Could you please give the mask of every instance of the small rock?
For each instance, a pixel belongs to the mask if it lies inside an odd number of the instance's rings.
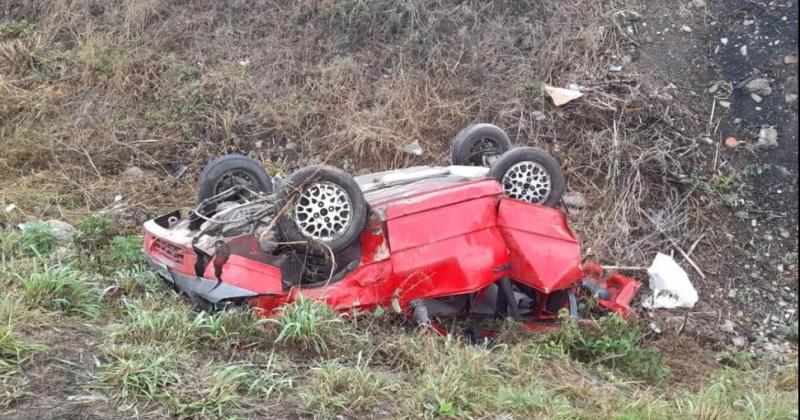
[[[744,119],[740,118],[736,117],[738,118],[734,118],[733,123],[739,125],[737,124],[741,124],[743,120]]]
[[[791,235],[790,231],[782,227],[780,227],[779,230],[779,234],[782,238],[787,239],[788,239],[792,236]]]
[[[76,232],[75,227],[68,223],[63,221],[57,220],[49,220],[45,222],[49,227],[51,231],[60,244],[65,246],[69,244],[73,238]]]
[[[139,180],[145,177],[145,172],[140,168],[135,166],[131,166],[121,173],[123,180],[130,182]]]
[[[728,38],[721,38],[720,41],[725,47],[728,44],[729,40]]]
[[[579,209],[586,207],[587,203],[585,196],[579,192],[567,192],[562,198],[567,207]]]
[[[720,330],[725,333],[734,333],[735,331],[735,325],[731,320],[727,320],[720,326]]]
[[[743,25],[746,26],[750,26],[754,24],[755,22],[755,20],[747,20],[747,19],[743,21]]]
[[[755,93],[751,93],[750,96],[753,101],[757,103],[761,103],[762,101],[762,97]]]
[[[747,92],[756,94],[762,96],[766,96],[771,95],[772,91],[770,83],[767,79],[760,78],[756,78],[749,81],[744,87]]]
[[[759,132],[758,137],[758,141],[756,145],[756,149],[766,149],[775,148],[779,146],[779,144],[777,140],[778,134],[777,130],[771,126],[762,126]]]
[[[701,139],[699,140],[708,145],[712,145],[714,144],[714,140],[707,136],[704,136],[700,138]]]
[[[720,106],[721,106],[727,109],[730,108],[731,104],[731,102],[730,101],[726,101],[722,100],[718,102]]]
[[[751,225],[752,227],[756,227],[758,226],[758,222],[757,219],[752,219],[751,221]]]
[[[535,121],[542,121],[546,120],[547,117],[546,116],[543,112],[539,111],[535,111],[531,112],[531,115]]]
[[[735,347],[740,348],[745,347],[746,343],[747,343],[745,338],[740,336],[737,336],[732,338],[732,342]]]
[[[727,137],[724,141],[724,145],[727,149],[732,150],[733,150],[737,147],[739,143],[737,139],[733,137]]]
[[[615,65],[613,65],[608,67],[608,71],[612,73],[618,73],[623,71],[623,66]]]
[[[701,9],[706,7],[706,1],[704,0],[692,0],[691,2],[692,6],[696,8]]]
[[[663,331],[653,322],[651,322],[648,326],[648,328],[657,334],[659,334]]]
[[[713,84],[713,85],[708,88],[707,92],[711,94],[713,94],[718,91],[719,85],[716,83]]]
[[[735,298],[737,294],[737,290],[733,288],[729,290],[728,294],[728,298],[733,299]]]
[[[744,46],[740,47],[740,52],[742,56],[747,56],[748,52],[748,48],[747,45],[742,45]]]
[[[687,33],[691,33],[692,31],[692,30],[689,26],[685,25],[684,24],[681,28],[682,31]]]
[[[785,96],[785,101],[787,104],[791,104],[796,102],[799,95],[791,93],[787,93],[783,96]]]
[[[765,234],[763,238],[767,241],[769,242],[774,241],[774,237],[770,234]]]

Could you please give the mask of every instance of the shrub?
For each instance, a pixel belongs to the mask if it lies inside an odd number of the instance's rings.
[[[118,232],[117,222],[111,214],[93,214],[85,218],[77,227],[77,233],[74,239],[75,244],[80,250],[88,252],[91,254],[96,253],[110,244]]]
[[[116,268],[121,268],[132,269],[145,265],[144,255],[142,251],[142,236],[116,236],[111,240],[108,252],[108,264]]]

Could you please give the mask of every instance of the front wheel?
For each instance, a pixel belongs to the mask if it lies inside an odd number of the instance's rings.
[[[565,177],[558,161],[552,156],[541,149],[530,147],[521,147],[505,153],[492,165],[488,175],[501,183],[504,194],[510,198],[555,208],[561,200],[565,189]]]

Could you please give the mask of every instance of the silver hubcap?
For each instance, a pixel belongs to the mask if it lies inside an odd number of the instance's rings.
[[[295,222],[303,235],[309,238],[322,241],[330,241],[342,236],[352,220],[352,205],[349,197],[345,190],[336,184],[324,181],[311,184],[297,199],[294,210]]]
[[[547,200],[551,192],[551,181],[549,173],[538,163],[530,161],[523,161],[512,166],[505,174],[502,181],[504,194],[511,198],[537,204],[542,204]]]

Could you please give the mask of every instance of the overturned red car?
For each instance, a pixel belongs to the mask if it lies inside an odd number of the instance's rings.
[[[324,302],[338,310],[372,310],[378,307],[395,307],[422,324],[434,324],[441,318],[474,318],[511,317],[531,327],[556,320],[560,311],[576,317],[581,299],[590,298],[595,309],[630,316],[630,303],[641,283],[617,273],[605,275],[598,265],[581,263],[579,241],[568,226],[565,213],[558,209],[564,190],[564,176],[556,159],[539,149],[527,147],[512,149],[507,134],[492,124],[474,124],[461,131],[452,142],[450,167],[416,167],[353,177],[339,168],[321,165],[302,168],[285,180],[270,177],[258,163],[242,155],[227,155],[209,162],[199,177],[197,207],[184,217],[178,210],[145,222],[144,251],[151,266],[163,279],[197,303],[207,307],[235,303],[246,303],[267,315],[302,296]]]

